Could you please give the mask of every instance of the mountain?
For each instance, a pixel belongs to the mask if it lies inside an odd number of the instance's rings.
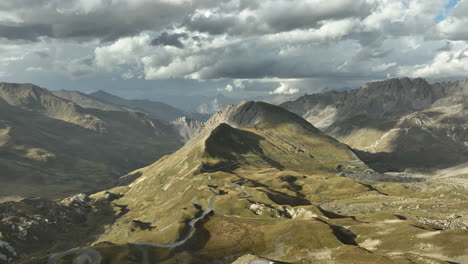
[[[193,112],[201,114],[205,116],[210,116],[216,112],[222,109],[229,104],[237,104],[241,101],[239,99],[231,98],[221,94],[217,94],[217,95],[213,97],[205,96],[196,96],[198,95],[190,96],[169,96],[162,98],[163,101],[178,108],[185,110],[185,111],[193,113]]]
[[[77,91],[63,90],[58,90],[54,91],[51,91],[51,93],[58,97],[71,101],[75,103],[84,108],[93,108],[110,111],[122,111],[122,110],[126,111],[129,109],[116,105],[107,103],[103,101],[97,99],[91,96]]]
[[[186,141],[187,141],[195,135],[204,127],[204,123],[198,120],[193,119],[186,117],[180,117],[180,118],[170,123],[180,135]]]
[[[103,92],[99,92],[97,97],[104,96],[107,98],[111,98],[108,103],[90,95],[84,94],[77,91],[60,90],[51,92],[57,96],[71,101],[84,108],[91,108],[112,111],[128,111],[133,112],[137,111],[147,113],[144,110],[155,111],[164,116],[165,114],[162,108],[156,109],[152,106],[153,102],[156,106],[160,105],[156,102],[148,101],[137,101],[135,100],[131,101]],[[203,122],[198,120],[205,120],[207,116],[196,113],[185,113],[179,112],[176,115],[184,114],[197,117],[197,119],[189,118],[191,117],[182,116],[175,120],[167,123],[171,127],[180,135],[183,141],[187,141],[191,137],[203,127]],[[134,108],[121,105],[125,104],[133,107]],[[171,115],[170,110],[169,112],[169,118]],[[143,107],[137,107],[136,105],[139,105]],[[154,112],[152,116],[155,116]]]
[[[97,91],[88,95],[104,102],[118,106],[130,108],[134,109],[148,113],[152,117],[162,121],[168,122],[176,120],[181,117],[189,117],[203,121],[206,120],[206,116],[198,114],[188,113],[183,111],[164,103],[155,101],[147,100],[128,100],[111,94],[101,90]]]
[[[431,84],[420,78],[415,79],[403,78],[369,83],[358,89],[345,92],[331,92],[320,94],[306,95],[294,101],[283,103],[282,107],[302,116],[310,122],[330,135],[360,151],[359,155],[368,162],[376,169],[383,171],[400,171],[408,169],[430,170],[448,167],[468,161],[468,134],[464,125],[468,117],[466,109],[468,88],[467,81]]]
[[[251,97],[245,100],[254,101],[260,101],[265,102],[276,105],[282,104],[282,103],[295,100],[302,96],[299,94],[291,94],[293,95],[285,94],[271,94],[267,95]]]
[[[151,165],[134,171],[123,177],[120,186],[90,195],[80,194],[55,202],[39,199],[12,200],[0,203],[0,230],[2,234],[0,252],[7,261],[19,260],[23,264],[56,263],[277,263],[462,263],[467,261],[466,246],[468,239],[465,198],[468,193],[460,184],[463,177],[447,178],[447,170],[441,178],[424,181],[408,175],[401,184],[398,177],[387,175],[388,181],[368,168],[349,147],[331,138],[300,117],[279,107],[259,102],[243,102],[238,105],[229,105],[210,119],[202,130],[190,139],[183,148]],[[359,175],[375,176],[378,180],[362,182],[352,179]]]
[[[175,134],[171,127],[151,118],[147,114],[131,111],[107,111],[89,108],[83,108],[72,102],[56,96],[47,90],[31,84],[20,84],[0,83],[0,172],[0,182],[0,196],[18,195],[23,196],[62,197],[78,192],[87,192],[99,190],[113,186],[118,182],[118,177],[128,172],[151,163],[164,155],[172,153],[180,147],[182,138]]]

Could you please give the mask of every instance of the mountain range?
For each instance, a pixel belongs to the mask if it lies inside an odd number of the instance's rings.
[[[189,117],[205,121],[209,116],[198,113],[188,113],[164,103],[156,101],[139,99],[131,100],[125,99],[101,90],[91,93],[88,95],[73,91],[62,91],[54,92],[57,96],[74,101],[75,103],[82,104],[87,104],[89,99],[92,98],[97,99],[98,102],[103,102],[117,107],[138,110],[147,113],[154,118],[166,122],[173,121],[181,117]],[[73,95],[80,94],[80,97]],[[98,103],[93,105],[98,106]]]
[[[63,263],[239,263],[464,263],[468,261],[467,168],[463,154],[464,131],[465,81],[430,84],[424,80],[403,78],[369,83],[356,90],[303,96],[296,100],[277,106],[262,102],[244,101],[236,105],[228,104],[205,122],[187,117],[160,123],[142,110],[100,100],[76,99],[81,105],[53,95],[46,90],[32,85],[2,84],[0,107],[2,115],[1,150],[11,152],[0,155],[1,160],[20,160],[23,166],[34,164],[13,150],[24,134],[29,145],[47,142],[47,146],[65,146],[71,141],[79,142],[82,148],[91,145],[95,153],[83,152],[90,162],[114,155],[125,155],[129,159],[141,158],[147,149],[162,150],[149,144],[175,144],[172,153],[128,171],[110,186],[99,185],[100,191],[81,193],[53,201],[44,198],[0,197],[0,263],[48,264]],[[122,150],[120,143],[107,141],[120,136],[123,141],[132,133],[141,133]],[[65,140],[60,138],[53,142],[41,137],[32,142],[35,134],[70,136]],[[135,123],[161,129],[159,134],[150,138],[144,133],[149,128]],[[124,129],[115,125],[121,116],[127,116]],[[98,137],[96,141],[85,141],[88,130]],[[61,130],[63,123],[82,130]],[[105,146],[113,148],[110,153],[99,150]],[[47,162],[34,169],[49,169]],[[37,146],[52,153],[62,153]],[[19,166],[10,172],[19,172]]]
[[[305,95],[294,101],[283,103],[282,107],[303,117],[322,130],[335,138],[359,151],[359,155],[376,169],[380,171],[431,170],[448,167],[468,161],[468,136],[466,123],[468,116],[467,108],[468,80],[460,81],[430,84],[422,78],[413,79],[404,78],[368,83],[359,89],[342,92],[331,92],[320,94]]]
[[[167,154],[172,153],[180,147],[183,139],[175,133],[173,127],[151,117],[146,113],[130,110],[120,110],[115,106],[89,100],[89,104],[95,104],[96,108],[85,108],[71,101],[55,96],[52,92],[31,84],[18,84],[0,83],[0,144],[1,196],[16,195],[51,197],[60,197],[78,192],[94,191],[115,185],[119,177],[130,171],[148,164]]]

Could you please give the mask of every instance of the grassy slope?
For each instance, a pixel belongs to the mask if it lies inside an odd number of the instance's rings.
[[[141,113],[124,111],[105,111],[97,109],[84,109],[69,101],[59,98],[36,86],[27,85],[25,86],[0,87],[0,95],[7,99],[0,101],[0,163],[1,175],[0,196],[14,195],[47,197],[51,198],[62,197],[79,192],[95,191],[114,186],[119,176],[157,160],[161,156],[172,153],[182,145],[179,137],[175,135],[170,127]]]
[[[104,256],[104,260],[111,263],[124,260],[129,263],[138,263],[141,256],[128,242],[142,242],[169,243],[180,237],[188,219],[194,218],[202,208],[208,208],[208,198],[216,192],[224,194],[216,198],[212,215],[200,223],[193,238],[182,247],[170,249],[148,247],[150,261],[160,263],[230,263],[242,255],[251,254],[287,263],[443,263],[450,261],[463,263],[466,259],[467,231],[455,228],[434,233],[436,224],[422,224],[419,217],[443,217],[434,215],[436,210],[446,216],[454,211],[465,215],[466,207],[463,197],[468,194],[464,189],[455,194],[449,186],[435,188],[439,183],[417,186],[409,186],[396,183],[361,183],[348,178],[336,176],[338,164],[340,170],[361,171],[367,169],[347,147],[319,132],[307,130],[290,123],[261,124],[235,129],[227,125],[220,125],[213,130],[202,133],[177,152],[147,167],[130,173],[136,180],[129,185],[115,188],[111,191],[124,196],[112,203],[116,214],[123,205],[129,210],[111,225],[103,226],[106,230],[97,242],[113,242],[94,246]],[[248,180],[243,186],[253,196],[241,197],[246,194],[231,183],[242,178]],[[436,195],[451,205],[445,211],[437,208],[439,199],[430,199]],[[101,202],[105,194],[99,193],[92,196]],[[137,222],[143,222],[147,228],[142,228]],[[131,261],[126,255],[133,256]]]

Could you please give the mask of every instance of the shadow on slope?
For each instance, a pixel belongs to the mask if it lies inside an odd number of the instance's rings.
[[[248,131],[236,129],[224,123],[222,123],[212,131],[205,143],[205,152],[210,158],[221,159],[221,161],[211,165],[209,164],[204,164],[204,171],[208,172],[214,169],[222,169],[231,171],[239,167],[239,163],[249,163],[248,157],[256,160],[260,159],[275,168],[281,170],[285,168],[282,165],[265,155],[265,154],[259,142],[266,139],[254,133]]]

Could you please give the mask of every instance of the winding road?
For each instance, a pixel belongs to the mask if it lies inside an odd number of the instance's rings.
[[[141,264],[150,264],[149,257],[146,247],[153,247],[172,248],[180,246],[187,242],[192,237],[196,230],[195,225],[201,220],[215,210],[214,203],[215,198],[222,195],[218,192],[208,198],[208,208],[199,216],[191,220],[188,224],[188,230],[185,235],[184,235],[174,242],[166,243],[153,243],[149,242],[129,243],[140,252],[141,258]],[[66,256],[72,254],[77,254],[81,258],[86,258],[89,264],[99,264],[102,258],[101,254],[97,251],[90,249],[75,249],[73,250],[65,251],[60,253],[52,254],[48,259],[47,264],[57,264],[57,261]],[[239,198],[247,198],[252,196],[252,193],[244,188],[242,184],[249,181],[244,178],[230,183],[235,186],[244,195],[235,195]]]

